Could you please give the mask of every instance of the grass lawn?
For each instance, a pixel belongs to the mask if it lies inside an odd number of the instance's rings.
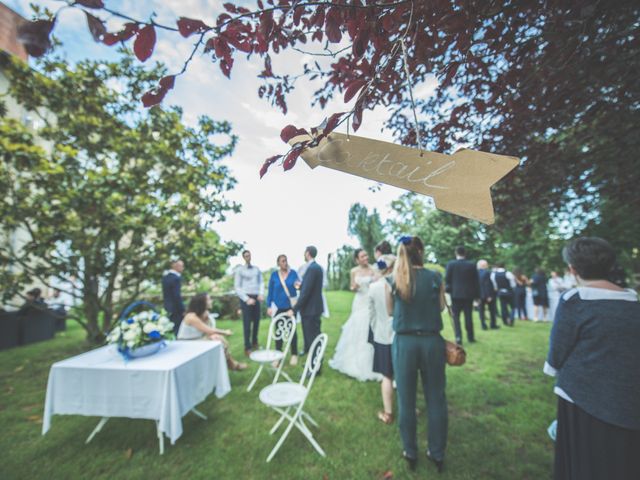
[[[190,413],[183,418],[184,434],[172,447],[167,440],[165,455],[159,456],[154,422],[145,420],[112,419],[88,446],[83,443],[98,421],[98,417],[54,416],[50,432],[44,437],[40,434],[48,372],[52,363],[88,350],[82,330],[75,324],[51,341],[0,352],[0,479],[80,479],[84,478],[127,479],[353,479],[411,478],[540,480],[551,477],[553,446],[545,431],[555,416],[555,397],[552,392],[552,380],[542,374],[550,325],[520,321],[515,327],[485,332],[477,329],[477,344],[466,346],[468,357],[466,366],[447,369],[447,394],[449,405],[449,433],[445,472],[439,476],[434,467],[421,456],[416,475],[409,471],[400,457],[401,447],[397,425],[385,426],[374,416],[381,405],[378,383],[359,383],[324,366],[305,408],[320,424],[319,429],[312,429],[328,456],[322,459],[295,428],[270,465],[264,461],[278,438],[267,435],[278,416],[259,402],[258,394],[269,378],[263,375],[251,393],[245,390],[256,368],[252,365],[245,372],[231,372],[232,392],[221,400],[211,395],[198,408],[210,418],[206,422]],[[331,291],[328,295],[332,318],[323,320],[322,330],[330,335],[327,359],[331,357],[351,305],[352,293]],[[241,322],[221,321],[218,326],[235,331],[230,343],[237,359],[243,353]],[[426,450],[426,413],[420,400],[419,449]],[[301,367],[286,367],[294,379],[299,378]],[[261,322],[262,345],[266,341],[267,321]],[[453,337],[446,317],[445,337]]]

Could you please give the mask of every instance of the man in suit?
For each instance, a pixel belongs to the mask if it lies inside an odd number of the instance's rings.
[[[466,259],[466,252],[464,246],[460,246],[455,249],[456,259],[449,262],[446,267],[446,274],[445,279],[446,291],[450,294],[452,301],[452,312],[453,316],[456,340],[458,344],[462,345],[462,335],[460,323],[460,312],[464,313],[466,333],[467,332],[467,340],[471,343],[475,342],[472,316],[473,300],[479,297],[479,285],[477,269],[475,263]]]
[[[513,308],[514,296],[514,292],[516,285],[515,277],[512,272],[508,271],[504,268],[504,264],[498,263],[495,268],[490,277],[494,288],[500,301],[500,307],[502,320],[504,325],[514,327],[514,313]]]
[[[497,312],[496,308],[497,298],[497,293],[491,280],[491,270],[487,261],[485,260],[479,260],[477,264],[480,291],[479,310],[479,314],[483,330],[487,330],[487,326],[485,320],[485,307],[488,306],[490,318],[490,329],[499,329],[496,323]]]
[[[304,258],[307,263],[304,275],[302,279],[301,288],[296,305],[292,308],[294,314],[300,313],[304,340],[304,351],[308,354],[314,340],[321,332],[321,316],[323,312],[322,287],[323,287],[323,269],[315,261],[317,254],[317,249],[313,246],[308,246],[305,251]]]
[[[174,333],[177,335],[185,310],[181,294],[181,275],[184,269],[184,265],[183,261],[178,259],[171,263],[171,269],[166,272],[162,279],[162,286],[164,307],[168,314],[170,319],[174,324]]]

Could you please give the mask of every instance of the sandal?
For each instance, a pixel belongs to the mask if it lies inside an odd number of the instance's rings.
[[[384,411],[378,411],[377,416],[378,419],[383,423],[387,425],[391,425],[393,423],[394,419],[393,413],[388,413]]]

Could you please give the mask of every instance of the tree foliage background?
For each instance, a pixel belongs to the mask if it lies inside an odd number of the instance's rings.
[[[38,118],[41,128],[33,130],[10,118],[0,118],[0,190],[7,193],[0,196],[0,232],[21,232],[26,242],[20,245],[4,241],[0,243],[0,280],[5,298],[10,297],[32,282],[57,286],[74,284],[76,288],[61,287],[80,301],[83,309],[79,317],[91,340],[99,341],[120,309],[138,296],[150,282],[157,282],[173,257],[183,258],[188,275],[218,277],[224,272],[228,256],[236,252],[239,246],[235,243],[223,244],[212,227],[230,212],[239,211],[239,206],[225,199],[224,193],[236,184],[222,160],[233,152],[236,140],[227,122],[201,117],[194,128],[183,124],[181,108],[168,107],[143,111],[130,99],[138,96],[166,74],[164,67],[141,68],[130,54],[124,54],[120,62],[83,61],[72,67],[60,58],[49,57],[38,62],[35,71],[15,58],[2,57],[2,69],[10,79],[9,95]]]

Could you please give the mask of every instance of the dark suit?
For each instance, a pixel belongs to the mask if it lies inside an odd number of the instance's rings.
[[[163,301],[164,307],[168,314],[170,319],[174,324],[174,333],[177,335],[180,324],[184,314],[184,306],[181,294],[181,276],[177,275],[173,272],[169,272],[163,276],[162,281]]]
[[[464,313],[467,337],[470,342],[475,342],[472,318],[473,300],[479,297],[479,289],[478,272],[474,262],[464,259],[458,259],[448,262],[446,269],[446,274],[445,278],[446,290],[450,295],[452,300],[452,309],[456,340],[457,344],[462,344],[462,336],[460,322],[460,312]]]
[[[485,306],[489,306],[490,322],[491,328],[497,328],[496,322],[497,312],[496,308],[497,300],[497,293],[491,281],[491,269],[479,269],[478,271],[480,292],[479,313],[482,326],[486,329],[485,314]]]
[[[301,313],[302,326],[304,341],[304,348],[305,354],[309,352],[311,345],[315,339],[321,332],[321,315],[323,311],[322,291],[323,279],[323,269],[313,260],[307,268],[302,279],[301,288],[297,303],[294,307],[294,313]]]

